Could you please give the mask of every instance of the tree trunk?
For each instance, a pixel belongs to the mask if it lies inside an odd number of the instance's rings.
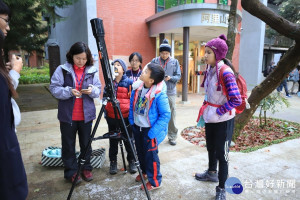
[[[277,66],[269,76],[261,83],[253,89],[249,98],[248,99],[249,104],[251,105],[251,109],[245,109],[243,113],[237,116],[235,120],[236,123],[235,128],[235,134],[234,138],[240,135],[241,131],[248,122],[253,115],[259,105],[260,101],[272,92],[286,77],[298,64],[300,61],[300,26],[289,21],[280,16],[267,7],[258,0],[242,0],[241,2],[244,9],[254,16],[255,16],[263,21],[279,33],[287,37],[295,40],[295,45],[289,48],[285,55],[280,59]]]
[[[261,108],[259,113],[260,127],[262,127],[262,108]]]
[[[258,0],[241,0],[242,7],[251,14],[256,17],[262,20],[263,21],[279,33],[287,37],[296,41],[300,41],[300,26],[287,20],[278,14],[275,13],[270,9],[263,4]]]
[[[266,111],[265,109],[264,111],[264,126],[268,125],[267,124]]]
[[[248,99],[249,104],[251,105],[251,109],[245,109],[243,113],[237,116],[235,120],[236,124],[235,128],[236,138],[240,133],[243,128],[248,122],[253,115],[259,105],[260,101],[270,94],[274,90],[278,87],[280,83],[284,80],[289,73],[291,71],[295,68],[300,61],[300,42],[295,45],[296,46],[291,47],[281,59],[278,63],[277,67],[274,70],[265,80],[253,89],[249,98]]]
[[[235,45],[235,39],[236,35],[235,31],[236,25],[236,16],[237,4],[238,0],[232,0],[231,3],[229,17],[228,24],[229,22],[228,29],[227,38],[228,52],[226,56],[229,60],[232,60],[232,57]]]

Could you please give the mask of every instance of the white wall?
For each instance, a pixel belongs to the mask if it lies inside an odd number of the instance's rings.
[[[264,45],[265,27],[265,23],[259,19],[253,16],[249,13],[243,9],[242,16],[242,27],[243,29],[241,33],[240,51],[239,64],[239,71],[245,79],[247,83],[248,90],[252,89],[261,82],[264,78],[262,72],[263,51]],[[268,0],[261,0],[262,3],[266,5]]]
[[[51,28],[51,33],[49,37],[48,43],[55,43],[59,45],[60,49],[61,64],[66,63],[66,54],[72,45],[77,42],[81,41],[87,44],[91,50],[92,54],[98,55],[96,43],[92,33],[92,31],[89,20],[97,17],[97,11],[96,0],[80,0],[74,4],[63,9],[56,9],[56,13],[61,16],[66,18],[64,20],[59,22],[54,25],[56,26]]]

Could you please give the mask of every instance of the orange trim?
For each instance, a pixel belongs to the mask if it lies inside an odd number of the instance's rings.
[[[133,86],[129,85],[129,90],[128,95],[129,99],[130,99],[132,87]]]
[[[157,142],[156,138],[152,139],[151,138],[152,147],[154,148],[147,150],[150,151],[154,151],[158,149]],[[148,142],[148,141],[147,140],[147,142]]]
[[[158,187],[159,185],[157,178],[157,163],[155,162],[153,162],[153,167],[154,171],[153,175],[153,179],[155,183],[155,187]]]
[[[101,51],[98,52],[99,56],[99,59],[102,59],[102,55]]]

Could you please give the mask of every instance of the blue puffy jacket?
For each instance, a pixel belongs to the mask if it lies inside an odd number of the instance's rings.
[[[167,134],[168,130],[168,125],[171,115],[171,113],[167,95],[166,92],[166,85],[163,81],[155,85],[153,85],[148,92],[145,97],[148,98],[149,103],[148,119],[151,127],[148,133],[150,139],[156,138],[159,145],[163,141]],[[133,111],[137,100],[139,91],[142,90],[144,83],[138,79],[133,85],[133,90],[131,96],[130,102],[129,117],[129,121],[132,126],[134,123],[134,115]]]

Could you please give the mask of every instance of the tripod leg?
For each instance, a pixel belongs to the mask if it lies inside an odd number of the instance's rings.
[[[143,185],[145,190],[146,195],[148,200],[152,200],[151,199],[148,189],[147,189],[145,181],[143,177],[142,170],[141,171],[139,160],[138,160],[136,152],[134,148],[132,140],[130,138],[125,122],[120,108],[119,103],[118,101],[114,102],[113,101],[113,106],[116,107],[120,117],[120,122],[123,128],[123,130],[125,130],[126,135],[128,139],[129,144],[134,156],[135,163],[138,170],[140,177],[141,175]]]
[[[99,124],[102,116],[104,112],[105,106],[106,105],[102,105],[101,109],[96,121],[95,125],[93,129],[87,146],[86,149],[84,149],[82,158],[78,161],[79,164],[76,176],[72,184],[72,186],[70,190],[69,194],[67,198],[67,200],[70,200],[71,197],[74,189],[75,188],[75,184],[78,178],[78,177],[83,165],[84,165],[87,152],[90,147],[94,137]]]
[[[127,173],[126,165],[124,153],[123,147],[124,145],[123,144],[123,140],[120,140],[119,143],[121,151],[122,158],[123,162],[124,169],[124,173]]]

